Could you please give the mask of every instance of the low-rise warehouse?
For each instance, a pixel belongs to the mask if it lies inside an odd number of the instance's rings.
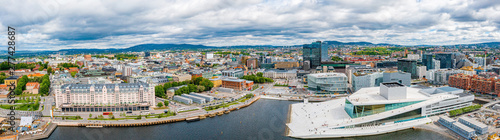
[[[483,123],[480,122],[476,120],[465,117],[460,117],[458,121],[461,123],[462,123],[467,126],[472,128],[479,134],[486,134],[488,131],[488,126]]]
[[[202,98],[204,98],[206,102],[212,102],[214,99],[214,97],[207,95],[196,93],[190,93],[190,95],[196,96]]]
[[[173,99],[176,101],[181,102],[185,104],[192,104],[193,102],[193,100],[185,97],[179,96],[175,95],[177,96],[173,96]]]
[[[185,97],[191,99],[192,101],[199,104],[203,104],[206,103],[205,99],[198,97],[186,94],[183,94],[180,96]]]

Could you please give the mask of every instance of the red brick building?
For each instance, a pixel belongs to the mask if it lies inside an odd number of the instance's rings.
[[[227,78],[222,80],[222,84],[221,86],[225,88],[229,88],[237,90],[244,90],[248,89],[253,86],[253,81],[249,81],[242,79],[231,78]]]

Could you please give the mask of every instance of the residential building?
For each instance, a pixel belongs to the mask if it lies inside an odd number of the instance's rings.
[[[125,66],[123,69],[122,75],[125,76],[131,76],[133,71],[132,72],[132,67],[130,66]]]
[[[255,69],[259,67],[258,64],[258,60],[255,58],[251,58],[247,60],[246,61],[246,66],[250,69]]]
[[[417,71],[418,79],[423,79],[426,75],[427,70],[426,66],[417,66]]]
[[[39,93],[40,85],[38,82],[30,82],[26,83],[26,91],[24,91],[30,94],[37,94]]]

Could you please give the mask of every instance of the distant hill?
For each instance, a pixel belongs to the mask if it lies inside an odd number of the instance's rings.
[[[326,43],[330,45],[357,45],[372,46],[399,46],[397,45],[384,43],[378,44],[374,44],[370,42],[347,42],[331,41],[323,41]]]
[[[86,53],[84,54],[105,53],[110,53],[133,52],[147,51],[160,50],[184,50],[211,49],[209,48],[218,49],[225,49],[230,48],[235,49],[258,48],[267,47],[265,48],[274,47],[282,47],[284,46],[262,45],[250,45],[228,46],[220,47],[200,45],[186,44],[141,44],[126,48],[99,49],[63,49],[56,51],[16,51],[16,57],[22,57],[44,55],[58,53],[60,52],[66,54],[79,54]],[[329,41],[322,41],[327,44],[336,46],[347,45],[374,46],[404,46],[406,45],[401,45],[384,43],[374,44],[370,42],[351,42]],[[484,47],[500,47],[500,42],[485,42],[487,43],[468,44],[446,45],[448,47],[471,46]],[[0,50],[0,57],[6,57],[6,50]],[[418,46],[425,46],[429,47],[436,46],[442,46],[440,45],[415,45]],[[298,45],[290,45],[296,47],[302,47],[302,43]]]
[[[208,49],[222,49],[226,48],[241,49],[251,48],[270,47],[279,47],[281,46],[263,45],[248,45],[234,46],[218,47],[201,45],[183,44],[139,44],[141,45],[136,45],[128,48],[116,49],[62,49],[58,51],[53,51],[56,52],[62,52],[66,54],[79,54],[86,53],[84,54],[101,53],[110,53],[131,52],[150,51],[157,50],[187,50]]]

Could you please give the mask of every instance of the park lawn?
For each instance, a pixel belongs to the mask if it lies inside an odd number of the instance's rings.
[[[163,107],[155,108],[153,109],[155,110],[168,109],[170,109],[168,107],[164,106]]]
[[[11,106],[15,106],[15,110],[28,111],[37,111],[39,107],[39,104],[22,104],[18,105],[0,105],[0,108],[6,109],[10,109]]]
[[[255,86],[254,84],[251,91],[253,91],[259,88],[259,85],[256,84]]]
[[[79,120],[84,119],[79,116],[53,116],[56,117],[65,117],[65,121],[66,119],[69,120]],[[45,117],[51,117],[49,116],[42,116]]]

